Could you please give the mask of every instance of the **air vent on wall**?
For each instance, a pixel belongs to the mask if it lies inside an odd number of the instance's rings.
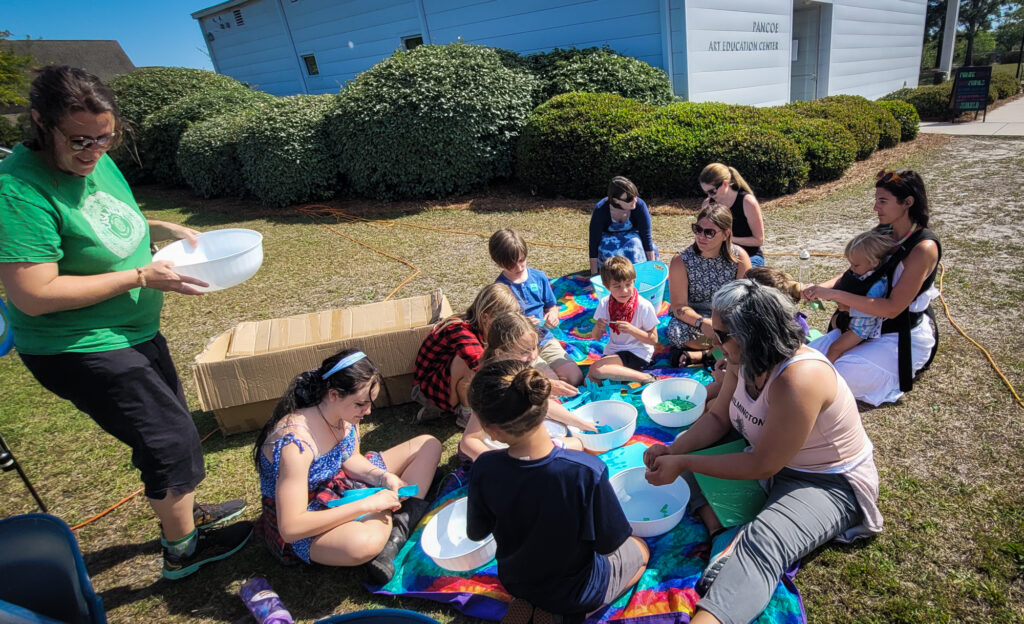
[[[243,16],[240,9],[236,9],[232,12],[237,26],[244,26],[244,21]]]

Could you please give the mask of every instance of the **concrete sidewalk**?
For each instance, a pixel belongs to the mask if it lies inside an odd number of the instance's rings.
[[[920,133],[931,133],[974,136],[1024,136],[1024,96],[1003,105],[996,109],[988,112],[986,121],[982,121],[981,114],[977,121],[960,122],[956,123],[942,122],[920,122]]]

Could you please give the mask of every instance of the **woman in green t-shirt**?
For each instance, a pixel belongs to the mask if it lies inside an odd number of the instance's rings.
[[[0,163],[0,278],[10,304],[10,320],[19,356],[40,384],[85,412],[104,429],[132,448],[132,463],[140,470],[147,497],[161,523],[165,578],[182,578],[206,563],[227,557],[242,547],[251,534],[251,523],[241,522],[216,530],[211,527],[239,515],[246,505],[242,499],[217,505],[197,505],[193,491],[205,476],[201,444],[166,344],[158,328],[164,290],[195,296],[203,282],[175,273],[170,262],[151,260],[150,240],[177,238],[195,244],[198,232],[177,224],[147,220],[141,212],[125,179],[106,152],[118,144],[123,128],[113,93],[95,77],[77,68],[49,66],[40,71],[30,89],[30,102],[33,136]]]

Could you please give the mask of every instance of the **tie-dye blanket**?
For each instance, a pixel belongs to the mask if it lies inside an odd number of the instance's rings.
[[[647,540],[651,555],[648,567],[636,586],[613,604],[594,614],[588,622],[628,622],[636,624],[687,623],[699,598],[694,588],[707,562],[710,546],[707,530],[693,517],[685,517],[671,532]],[[467,474],[463,468],[453,478],[395,560],[395,577],[383,587],[370,589],[379,594],[422,598],[451,605],[464,614],[488,620],[500,620],[512,598],[498,581],[496,561],[474,571],[460,573],[438,568],[420,547],[420,536],[425,525],[441,508],[466,494],[465,479]],[[567,352],[581,364],[589,364],[600,357],[604,341],[588,341],[597,302],[586,276],[570,275],[553,281],[555,294],[561,305],[561,324],[553,333],[565,343]],[[637,406],[639,414],[635,433],[627,445],[600,455],[612,474],[642,464],[642,453],[649,444],[671,442],[680,430],[659,426],[646,415],[638,392],[626,390],[621,397]],[[803,624],[806,620],[801,601],[790,575],[780,582],[768,606],[756,621],[760,623]],[[655,368],[651,372],[660,376],[689,376],[707,385],[712,379],[705,370]],[[666,302],[659,311],[661,333],[668,322]],[[668,362],[663,358],[654,365],[663,366]]]

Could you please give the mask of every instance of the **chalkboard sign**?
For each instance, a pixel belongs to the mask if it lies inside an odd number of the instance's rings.
[[[965,112],[975,112],[975,118],[978,112],[982,112],[987,115],[988,92],[991,79],[991,66],[980,66],[976,67],[961,67],[956,70],[953,80],[954,84],[951,94],[950,104],[951,114],[953,119]]]

